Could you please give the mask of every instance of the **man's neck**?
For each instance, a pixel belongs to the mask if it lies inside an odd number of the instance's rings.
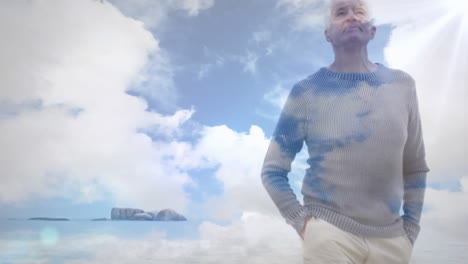
[[[368,60],[367,52],[366,48],[352,52],[346,51],[335,50],[335,60],[328,68],[333,71],[337,72],[352,73],[361,73],[372,72],[376,70],[378,66]]]

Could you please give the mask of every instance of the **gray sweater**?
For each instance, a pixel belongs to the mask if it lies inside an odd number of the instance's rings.
[[[294,85],[287,99],[272,137],[264,162],[261,174],[262,182],[273,201],[286,221],[299,233],[304,228],[306,216],[316,216],[344,230],[360,236],[373,237],[394,237],[406,233],[413,245],[420,230],[419,224],[423,205],[426,182],[426,175],[429,170],[425,160],[425,152],[415,83],[412,77],[403,71],[391,69],[378,63],[378,70],[367,73],[340,73],[323,68]],[[288,177],[295,155],[302,149],[304,141],[307,147],[309,156],[301,191],[304,197],[303,206],[297,199],[289,184]],[[402,205],[404,214],[400,217],[400,209]]]

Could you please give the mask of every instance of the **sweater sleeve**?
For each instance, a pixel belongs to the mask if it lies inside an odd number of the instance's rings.
[[[288,174],[291,170],[291,165],[296,155],[302,148],[305,137],[305,125],[307,117],[307,112],[303,94],[300,87],[295,85],[291,91],[282,110],[265,157],[261,173],[262,182],[273,201],[288,224],[292,225],[298,234],[302,230],[306,217],[303,213],[303,207],[297,199],[288,181]]]
[[[427,166],[425,158],[425,150],[418,103],[417,93],[414,85],[413,84],[410,99],[410,110],[408,122],[408,135],[406,143],[404,147],[403,160],[404,193],[403,202],[403,208],[404,214],[402,217],[404,221],[403,224],[405,230],[408,237],[413,245],[420,231],[419,223],[423,206],[426,183],[426,176],[429,169]]]

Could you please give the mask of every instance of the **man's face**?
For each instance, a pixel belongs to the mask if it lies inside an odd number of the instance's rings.
[[[369,18],[366,6],[358,0],[339,0],[333,2],[330,17],[330,26],[325,32],[326,40],[336,46],[340,46],[347,43],[356,42],[366,45],[369,40],[373,39],[376,30],[375,26],[371,25],[369,21]]]

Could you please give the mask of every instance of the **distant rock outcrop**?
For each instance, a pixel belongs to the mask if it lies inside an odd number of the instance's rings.
[[[94,219],[90,220],[92,221],[107,221],[110,219],[106,218],[96,218]]]
[[[146,212],[140,209],[124,208],[112,208],[111,213],[111,220],[125,220],[148,221],[186,221],[187,219],[182,215],[171,209],[166,209],[159,211]]]
[[[187,220],[183,215],[179,214],[175,211],[171,209],[163,209],[165,210],[161,210],[154,218],[154,220],[159,221],[185,221]]]
[[[30,220],[34,220],[51,221],[70,221],[69,219],[65,218],[58,218],[42,217],[34,217],[27,219]]]
[[[140,213],[144,213],[144,211],[140,209],[124,208],[112,208],[111,213],[111,219],[114,220],[135,220],[134,217],[134,215]]]
[[[149,213],[145,212],[141,213],[138,213],[133,216],[134,220],[145,220],[149,221],[153,220],[153,215]]]

